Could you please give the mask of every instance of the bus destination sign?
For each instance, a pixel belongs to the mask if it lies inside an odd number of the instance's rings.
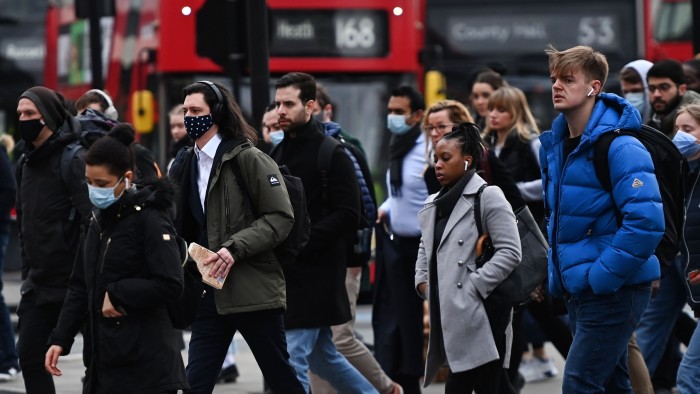
[[[359,10],[353,9],[331,10],[270,9],[270,57],[348,57],[352,58],[383,57],[388,54],[388,14],[382,10]]]

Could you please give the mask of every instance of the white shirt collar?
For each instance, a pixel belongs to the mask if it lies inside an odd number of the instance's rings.
[[[216,152],[222,140],[222,138],[219,133],[216,133],[205,145],[201,150],[195,143],[194,149],[198,159],[200,158],[200,153],[204,154],[212,160],[215,156]]]

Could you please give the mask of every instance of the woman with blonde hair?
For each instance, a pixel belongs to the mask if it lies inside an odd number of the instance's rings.
[[[489,123],[485,130],[486,139],[497,157],[503,162],[513,175],[522,196],[526,202],[536,220],[542,224],[544,217],[544,211],[542,201],[542,188],[539,159],[539,130],[527,102],[525,95],[520,89],[510,86],[504,86],[493,93],[488,103],[489,115]]]

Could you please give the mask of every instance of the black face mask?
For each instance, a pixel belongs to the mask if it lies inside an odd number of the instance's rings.
[[[21,139],[27,143],[31,143],[37,139],[42,130],[45,125],[43,121],[39,119],[34,119],[30,120],[19,121],[19,125],[18,129]]]

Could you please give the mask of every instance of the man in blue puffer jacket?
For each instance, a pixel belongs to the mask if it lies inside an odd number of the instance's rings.
[[[551,130],[542,134],[540,152],[550,246],[549,287],[552,295],[566,299],[574,337],[564,373],[563,393],[631,393],[627,363],[627,344],[651,296],[651,281],[659,278],[659,264],[654,251],[664,231],[663,207],[651,157],[642,144],[632,136],[621,136],[613,140],[609,153],[612,193],[606,192],[596,176],[593,159],[594,144],[600,136],[618,129],[641,129],[641,116],[630,103],[617,95],[600,93],[609,73],[605,56],[589,47],[580,46],[559,52],[551,46],[548,50],[554,108],[562,113],[554,120]],[[616,205],[621,213],[621,226],[618,226],[615,210]]]

